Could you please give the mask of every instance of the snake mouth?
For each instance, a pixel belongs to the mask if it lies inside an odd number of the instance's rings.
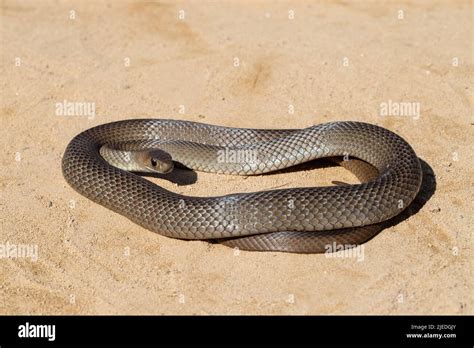
[[[159,171],[159,173],[164,174],[168,174],[172,172],[174,168],[173,162],[170,163],[172,164],[163,164],[162,168]]]
[[[151,161],[150,159],[150,165],[145,165],[145,167],[148,171],[161,174],[168,174],[172,172],[174,168],[173,162],[167,163],[169,162],[165,162],[157,161],[152,159]]]

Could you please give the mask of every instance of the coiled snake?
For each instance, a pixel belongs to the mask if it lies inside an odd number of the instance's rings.
[[[82,195],[126,217],[147,229],[169,237],[196,240],[204,239],[215,240],[229,246],[250,250],[272,250],[307,253],[328,251],[328,244],[359,245],[378,232],[381,223],[397,215],[410,204],[419,191],[422,175],[419,160],[410,145],[399,136],[379,126],[357,122],[335,122],[317,125],[304,129],[284,129],[278,130],[231,128],[186,121],[151,119],[138,119],[114,122],[91,128],[77,135],[68,145],[62,160],[63,175],[68,183]],[[344,156],[347,161],[339,162],[356,173],[364,182],[354,185],[283,189],[248,193],[239,193],[216,197],[191,197],[173,193],[131,172],[169,172],[173,166],[172,160],[194,170],[237,175],[255,175],[275,171],[319,158]]]

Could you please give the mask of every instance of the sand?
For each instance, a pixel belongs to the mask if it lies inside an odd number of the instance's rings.
[[[379,3],[351,2],[268,2],[190,3],[58,1],[1,1],[1,95],[0,162],[0,314],[473,314],[473,150],[473,30],[472,1]],[[175,240],[150,232],[76,193],[63,179],[60,163],[66,146],[73,136],[92,126],[129,118],[173,118],[236,127],[277,128],[301,128],[328,121],[347,120],[365,121],[388,128],[408,140],[424,163],[425,182],[410,215],[363,245],[358,254],[348,254],[343,257],[236,251],[221,245]],[[157,179],[151,180],[181,194],[204,196],[278,188],[329,185],[334,180],[356,183],[357,179],[340,167],[321,166],[292,172],[248,178],[198,173],[195,184],[179,185]],[[87,116],[74,109],[71,117],[60,105],[71,102],[95,108]]]

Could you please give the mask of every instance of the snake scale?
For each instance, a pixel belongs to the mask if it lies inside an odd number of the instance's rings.
[[[414,151],[408,143],[393,132],[375,125],[358,122],[332,122],[301,129],[261,129],[231,128],[187,121],[159,119],[136,119],[103,124],[87,130],[74,137],[67,147],[62,160],[63,175],[70,186],[89,199],[118,213],[149,230],[170,237],[189,240],[209,240],[246,250],[270,250],[303,253],[325,252],[329,244],[358,245],[369,239],[380,230],[381,223],[401,213],[413,200],[420,189],[422,174],[420,163]],[[282,189],[247,193],[237,193],[216,197],[190,197],[171,192],[133,172],[167,172],[177,163],[193,170],[236,175],[256,175],[275,171],[320,158],[341,158],[347,159],[339,162],[363,179],[361,184]]]

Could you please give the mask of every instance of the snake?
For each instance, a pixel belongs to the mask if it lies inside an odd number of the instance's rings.
[[[319,124],[301,129],[269,129],[235,128],[175,119],[130,119],[107,123],[90,128],[76,135],[68,144],[62,158],[62,173],[68,184],[81,195],[125,217],[146,229],[164,236],[184,240],[202,240],[244,250],[302,253],[317,253],[334,252],[338,248],[359,246],[378,234],[386,222],[399,215],[415,198],[420,190],[422,175],[420,162],[412,147],[401,137],[388,129],[372,124],[353,121],[337,121]],[[318,159],[328,159],[350,170],[361,182],[354,184],[341,183],[327,186],[285,188],[203,197],[182,195],[168,190],[143,177],[150,173],[166,178],[176,168],[220,174],[250,176],[279,171]]]

